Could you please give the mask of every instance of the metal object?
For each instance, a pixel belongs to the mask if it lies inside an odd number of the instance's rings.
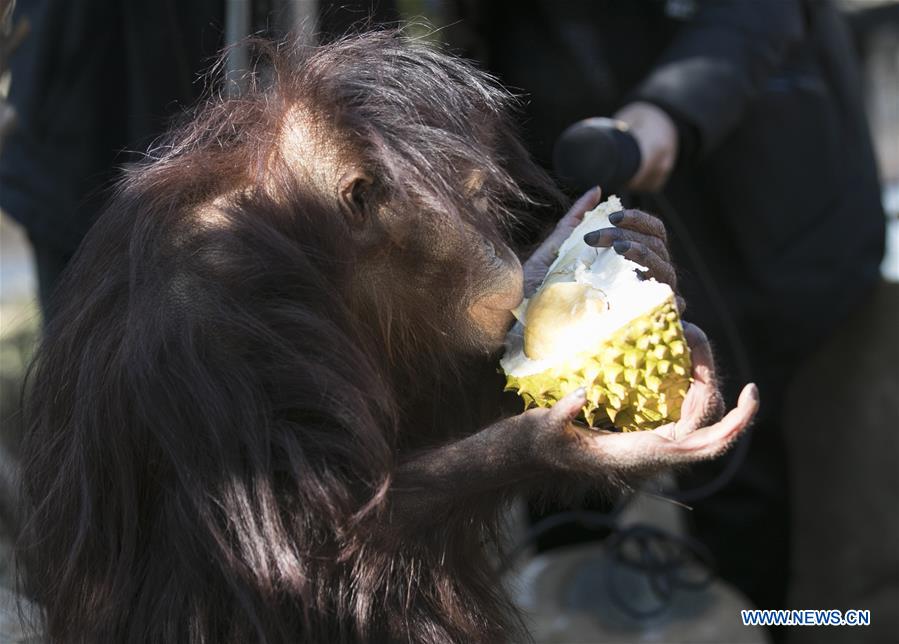
[[[226,0],[225,34],[227,54],[225,64],[225,77],[227,93],[232,96],[239,95],[246,87],[251,66],[249,49],[246,40],[248,36],[262,31],[262,27],[269,27],[272,23],[276,34],[286,36],[297,46],[314,46],[317,42],[317,35],[319,23],[319,0],[273,0],[263,5],[265,25],[255,24],[259,7],[251,0]]]

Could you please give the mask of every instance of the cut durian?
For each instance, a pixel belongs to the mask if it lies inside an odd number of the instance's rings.
[[[500,363],[507,377],[507,390],[516,390],[528,406],[549,407],[575,389],[585,386],[587,393],[582,419],[591,427],[611,427],[626,431],[651,429],[679,419],[681,406],[690,384],[691,359],[671,287],[637,275],[647,269],[617,254],[613,249],[589,247],[582,238],[588,232],[611,226],[607,215],[622,209],[618,197],[611,197],[588,214],[565,242],[537,292],[516,310],[518,320],[506,338],[506,351]]]

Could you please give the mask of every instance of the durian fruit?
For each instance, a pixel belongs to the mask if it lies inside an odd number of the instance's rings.
[[[651,429],[678,419],[682,403],[691,381],[691,359],[671,287],[651,279],[643,279],[636,273],[647,269],[617,254],[613,249],[589,247],[582,240],[585,233],[611,226],[607,215],[622,209],[619,199],[613,196],[588,214],[561,247],[538,292],[515,311],[518,321],[506,337],[506,351],[500,363],[507,377],[507,390],[516,390],[528,406],[550,406],[580,386],[587,390],[582,420],[592,427],[634,431]]]

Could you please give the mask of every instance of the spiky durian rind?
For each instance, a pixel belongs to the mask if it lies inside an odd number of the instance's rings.
[[[690,354],[673,296],[645,315],[637,318],[604,340],[592,351],[578,355],[539,373],[518,377],[508,374],[506,389],[516,391],[524,399],[526,408],[537,406],[548,407],[579,387],[585,386],[587,402],[583,409],[583,420],[591,427],[611,425],[623,431],[649,430],[679,419],[681,407],[690,383],[691,363]]]

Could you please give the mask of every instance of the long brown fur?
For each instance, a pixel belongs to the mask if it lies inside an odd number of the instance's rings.
[[[486,351],[465,317],[466,306],[493,280],[484,241],[505,244],[517,214],[555,196],[546,177],[529,161],[506,117],[511,98],[486,76],[459,60],[394,32],[378,32],[312,48],[259,44],[260,70],[240,98],[212,97],[130,171],[88,236],[56,294],[54,314],[29,378],[22,497],[25,522],[18,553],[24,591],[45,608],[45,630],[52,642],[497,642],[517,628],[484,554],[502,498],[465,499],[434,512],[432,524],[409,526],[389,514],[388,493],[395,470],[411,451],[476,431],[480,406],[465,385],[485,363]],[[333,184],[348,165],[371,175],[372,227],[361,236],[335,206]]]

